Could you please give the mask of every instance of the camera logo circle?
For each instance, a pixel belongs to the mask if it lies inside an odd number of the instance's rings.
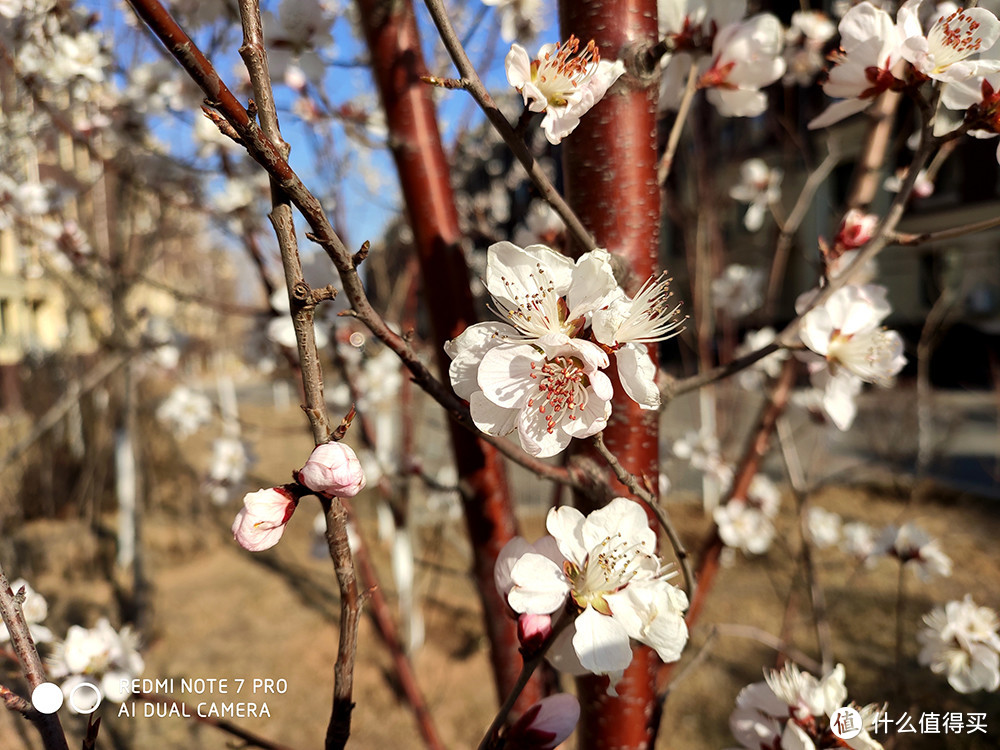
[[[76,712],[80,714],[89,714],[94,712],[100,705],[103,699],[101,692],[97,686],[89,682],[80,682],[70,691],[68,702],[71,708]]]
[[[31,701],[33,706],[39,713],[46,714],[54,714],[62,706],[64,698],[61,688],[56,684],[49,682],[38,684],[31,693]]]
[[[863,722],[860,713],[856,710],[850,707],[843,707],[836,710],[831,717],[830,726],[831,730],[838,738],[845,739],[852,739],[858,736],[861,732],[863,728]]]

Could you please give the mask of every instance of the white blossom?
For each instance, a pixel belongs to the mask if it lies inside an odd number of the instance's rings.
[[[904,36],[889,14],[868,2],[862,2],[849,10],[839,22],[840,50],[834,57],[835,64],[823,86],[826,95],[843,100],[833,104],[809,123],[808,128],[826,127],[868,108],[878,95],[894,86],[898,79],[892,72],[901,58],[901,46]]]
[[[547,201],[537,200],[532,202],[525,216],[523,226],[519,225],[515,230],[514,237],[514,244],[523,247],[534,244],[540,244],[550,246],[557,245],[560,237],[565,233],[565,226],[563,221]]]
[[[759,116],[767,107],[767,98],[760,90],[779,79],[785,71],[785,62],[781,55],[784,43],[784,30],[779,20],[771,14],[759,14],[744,21],[727,26],[719,31],[714,40],[712,65],[699,79],[699,87],[708,89],[707,98],[723,116]]]
[[[664,274],[657,278],[650,278],[631,299],[622,292],[608,302],[607,306],[595,311],[592,316],[592,327],[596,340],[614,351],[619,377],[626,394],[644,409],[657,409],[660,405],[660,393],[657,384],[657,368],[649,353],[647,345],[665,340],[679,333],[684,320],[680,316],[680,306],[671,304],[670,279]]]
[[[718,533],[724,544],[735,549],[740,549],[752,554],[763,554],[769,548],[776,531],[770,517],[760,508],[739,499],[735,499],[713,509],[713,519],[718,527]]]
[[[826,548],[837,544],[840,539],[842,524],[841,518],[837,513],[815,506],[809,508],[807,512],[807,525],[812,543],[819,548]]]
[[[968,593],[963,600],[949,602],[942,607],[937,607],[922,618],[926,626],[918,632],[917,638],[922,647],[918,660],[921,665],[930,667],[935,674],[944,674],[952,688],[961,693],[972,693],[980,690],[995,691],[1000,685],[1000,636],[997,631],[1000,624],[996,612],[990,608],[977,606]]]
[[[42,624],[48,613],[48,607],[46,599],[41,594],[34,590],[26,580],[18,578],[10,584],[11,591],[17,594],[23,587],[24,593],[24,599],[21,605],[21,612],[33,640],[37,643],[50,643],[54,637],[50,629]],[[0,645],[10,640],[10,634],[5,623],[0,620]]]
[[[836,34],[836,27],[827,15],[821,11],[800,11],[793,12],[790,25],[786,32],[784,57],[786,64],[786,71],[783,78],[785,84],[809,85],[823,68],[825,61],[823,53],[824,45]]]
[[[1000,61],[976,59],[972,57],[992,48],[1000,35],[1000,23],[994,14],[984,8],[959,9],[947,16],[941,16],[924,36],[917,11],[923,3],[910,1],[901,7],[897,16],[897,21],[904,36],[900,49],[901,56],[908,61],[922,74],[932,79],[948,83],[966,80],[976,75],[1000,71]]]
[[[675,51],[664,56],[660,63],[665,67],[661,80],[660,104],[666,108],[676,109],[681,99],[692,65],[698,65],[698,74],[704,73],[711,64],[713,42],[718,31],[742,20],[746,14],[746,0],[658,0],[658,24],[660,37],[669,39]]]
[[[123,681],[127,683],[144,672],[144,662],[138,651],[138,637],[128,625],[117,632],[106,618],[101,618],[94,628],[89,629],[76,625],[71,626],[64,641],[56,644],[49,665],[49,677],[62,678],[60,684],[67,698],[74,687],[81,682],[88,682],[98,687],[102,695],[108,699],[121,704],[132,692],[121,688]],[[74,711],[73,701],[66,704]]]
[[[611,411],[612,383],[602,371],[609,363],[606,353],[591,342],[549,335],[532,343],[497,345],[485,353],[478,369],[478,390],[469,396],[472,417],[478,428],[490,434],[505,435],[517,429],[523,450],[539,458],[555,455],[566,449],[572,438],[589,437],[605,427]]]
[[[790,356],[787,350],[780,349],[756,361],[749,367],[744,369],[737,374],[737,381],[741,387],[747,390],[757,390],[763,386],[765,378],[772,379],[778,377],[781,371],[783,363]],[[778,334],[772,327],[765,327],[758,330],[751,330],[746,333],[743,343],[734,351],[735,358],[740,358],[758,350],[774,342]]]
[[[209,471],[210,480],[227,485],[234,485],[242,481],[250,464],[250,459],[245,444],[237,438],[222,437],[213,441],[212,448],[212,459]]]
[[[556,145],[577,127],[582,116],[601,100],[607,91],[624,72],[624,64],[620,61],[611,62],[601,59],[599,50],[591,40],[581,53],[579,40],[572,36],[563,44],[545,44],[533,60],[519,44],[513,44],[504,62],[509,83],[521,93],[525,105],[532,112],[545,113],[542,124],[547,140]]]
[[[844,551],[860,560],[865,560],[871,557],[876,551],[876,531],[868,524],[859,520],[843,524],[842,529],[842,542]]]
[[[157,409],[156,416],[158,420],[170,426],[179,438],[185,438],[194,433],[211,420],[213,412],[212,402],[207,396],[182,385],[177,385]]]
[[[751,684],[741,690],[729,722],[731,731],[742,747],[757,750],[764,748],[781,748],[785,750],[815,750],[829,745],[823,744],[830,735],[830,717],[840,708],[846,705],[847,695],[844,666],[839,664],[820,679],[802,671],[790,661],[783,670],[765,671],[765,681]],[[882,745],[872,739],[869,733],[877,708],[873,705],[858,709],[862,716],[861,732],[854,738],[834,741],[854,750],[881,750]]]
[[[802,317],[799,334],[804,344],[813,352],[825,358],[831,373],[835,375],[839,368],[843,368],[865,381],[884,385],[889,383],[905,364],[902,340],[897,332],[884,330],[880,324],[890,311],[884,287],[869,284],[844,286],[834,292],[823,304],[808,310]],[[807,307],[813,293],[808,293],[799,298],[797,309],[801,310]]]
[[[922,528],[913,523],[906,523],[901,526],[890,525],[885,528],[876,542],[874,553],[896,557],[903,564],[912,567],[920,580],[927,581],[936,576],[947,577],[951,575],[953,562],[941,549],[939,541],[931,538]]]
[[[655,553],[656,537],[640,504],[625,498],[616,498],[603,508],[586,516],[568,505],[550,510],[545,524],[550,536],[531,548],[523,541],[509,544],[498,560],[498,583],[515,613],[555,615],[568,603],[577,617],[552,647],[550,658],[556,667],[572,673],[608,674],[613,688],[632,659],[630,638],[654,648],[663,662],[677,661],[688,638],[682,613],[687,606],[687,596],[668,581],[677,572],[669,572]]]
[[[711,287],[712,302],[715,307],[724,311],[732,318],[741,318],[758,309],[763,303],[763,286],[766,280],[766,272],[761,269],[738,264],[730,264],[719,277],[712,280]]]
[[[783,171],[777,168],[770,168],[762,159],[755,158],[742,162],[740,168],[740,182],[730,189],[729,194],[734,200],[749,204],[744,220],[744,225],[748,231],[755,232],[762,228],[768,208],[780,200]]]

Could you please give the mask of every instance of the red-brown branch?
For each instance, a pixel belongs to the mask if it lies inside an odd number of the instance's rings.
[[[733,499],[746,499],[750,485],[768,451],[771,439],[776,429],[779,418],[787,406],[799,369],[799,361],[790,357],[785,363],[769,399],[763,407],[736,471],[727,502]],[[697,587],[685,619],[690,630],[697,623],[704,608],[705,602],[714,585],[719,568],[719,560],[723,544],[714,526],[703,544],[696,573]],[[665,664],[660,668],[657,680],[657,692],[661,695],[665,694],[674,671],[675,664]]]
[[[601,245],[625,261],[626,277],[620,280],[628,293],[634,293],[640,284],[658,271],[660,192],[657,178],[656,129],[656,86],[627,74],[582,120],[578,128],[563,141],[563,160],[569,204]],[[578,733],[580,748],[645,748],[653,746],[660,718],[659,703],[655,698],[653,681],[659,662],[654,652],[645,646],[635,648],[633,660],[617,688],[619,697],[607,696],[607,679],[589,676],[577,680],[582,709]],[[655,0],[608,0],[598,3],[563,0],[560,4],[562,38],[574,34],[585,42],[593,38],[605,59],[626,58],[637,43],[655,44],[657,33]],[[658,412],[641,410],[616,383],[611,418],[603,434],[605,444],[630,474],[649,478],[654,487],[658,473]],[[621,495],[629,492],[612,479]]]
[[[425,291],[424,301],[430,314],[440,370],[447,373],[449,362],[442,345],[477,320],[466,264],[459,243],[461,236],[445,153],[442,146],[430,87],[420,80],[429,73],[423,60],[413,8],[410,0],[359,0],[358,5],[370,52],[373,70],[385,111],[393,153],[414,237]],[[505,614],[507,606],[493,584],[493,568],[501,548],[518,532],[503,467],[496,449],[479,439],[473,440],[454,422],[449,422],[470,541],[474,554],[474,575],[482,604],[498,696],[506,696],[517,680],[519,656],[515,622]],[[526,707],[542,697],[540,685],[535,680],[522,694],[519,706]]]

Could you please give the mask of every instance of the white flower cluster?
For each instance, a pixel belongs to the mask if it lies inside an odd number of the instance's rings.
[[[753,158],[742,163],[740,167],[740,181],[729,190],[730,197],[738,201],[749,204],[744,220],[744,226],[748,231],[755,232],[762,228],[767,211],[771,205],[780,201],[783,170],[769,167],[763,159]]]
[[[888,386],[906,363],[902,340],[897,332],[886,330],[880,325],[892,310],[886,299],[887,290],[878,284],[846,285],[837,290],[822,304],[809,308],[818,291],[814,290],[802,295],[796,303],[797,310],[802,316],[799,332],[800,339],[810,351],[805,353],[813,386],[822,392],[821,401],[822,409],[839,429],[848,430],[856,415],[855,398],[865,382]]]
[[[723,116],[738,117],[761,115],[767,107],[767,97],[761,90],[785,75],[787,65],[783,55],[786,31],[776,16],[765,13],[746,18],[747,3],[743,0],[720,2],[713,0],[658,0],[659,34],[667,39],[673,52],[664,59],[665,68],[661,88],[661,100],[669,107],[676,108],[692,67],[696,65],[697,87],[707,90],[707,98]],[[805,22],[799,25],[813,33],[813,26]]]
[[[765,680],[747,686],[738,695],[736,708],[730,718],[730,730],[743,749],[780,748],[784,750],[815,750],[822,747],[847,747],[853,750],[880,750],[883,746],[871,737],[868,730],[880,709],[874,704],[860,708],[848,703],[844,667],[838,664],[833,670],[819,679],[790,663],[784,669],[765,672]],[[834,739],[831,745],[831,719],[838,710],[846,705],[858,710],[862,718],[861,732],[852,739]]]
[[[649,279],[632,299],[618,286],[612,271],[610,254],[604,250],[589,251],[575,262],[541,244],[521,248],[507,241],[489,247],[485,283],[498,313],[510,322],[475,323],[444,347],[452,360],[449,375],[456,394],[469,401],[474,424],[488,434],[503,436],[517,430],[524,451],[539,457],[553,456],[566,449],[572,439],[592,436],[604,428],[611,413],[612,381],[603,371],[610,366],[609,351],[615,355],[619,379],[626,394],[645,409],[658,409],[660,402],[656,366],[645,345],[671,337],[679,330],[678,307],[670,307],[669,280],[664,277]]]
[[[53,678],[60,678],[63,691],[67,698],[75,687],[83,682],[88,682],[98,687],[102,695],[112,701],[121,703],[132,693],[122,690],[122,686],[141,674],[144,668],[144,662],[138,651],[138,638],[128,625],[117,632],[106,618],[101,618],[95,627],[89,629],[76,625],[71,626],[64,641],[55,645],[53,654],[49,661],[49,675]],[[69,700],[67,704],[73,710],[73,702]]]
[[[70,92],[74,100],[81,101],[91,96],[96,86],[105,82],[111,59],[99,34],[89,29],[92,21],[80,11],[58,5],[50,0],[26,0],[22,2],[11,2],[0,12],[0,16],[16,19],[17,23],[0,23],[0,38],[12,44],[16,52],[14,63],[19,72]]]
[[[994,610],[976,605],[968,593],[963,600],[950,602],[934,609],[922,618],[926,626],[916,636],[922,647],[918,660],[921,665],[930,667],[932,673],[945,675],[952,688],[961,693],[970,693],[982,690],[995,691],[1000,685],[1000,621]]]
[[[632,660],[630,638],[654,648],[665,663],[678,660],[689,636],[682,613],[688,606],[686,594],[668,581],[677,573],[668,569],[655,554],[656,537],[640,504],[625,498],[615,498],[608,505],[585,516],[568,505],[550,510],[545,524],[549,535],[532,545],[517,536],[500,552],[495,569],[496,586],[515,612],[531,616],[550,616],[555,620],[567,607],[575,619],[557,638],[547,656],[556,668],[574,674],[608,674],[612,690]]]
[[[976,7],[963,9],[953,5],[952,13],[939,13],[930,0],[907,0],[894,16],[870,2],[862,2],[849,10],[839,23],[840,49],[823,88],[828,95],[840,99],[809,124],[811,128],[825,127],[868,108],[878,95],[887,90],[897,90],[926,81],[940,88],[939,104],[934,121],[934,135],[945,135],[965,123],[974,137],[995,137],[1000,131],[1000,47],[996,43],[1000,36],[1000,0],[984,0]]]
[[[727,546],[753,554],[763,554],[769,548],[775,533],[773,521],[780,507],[780,493],[772,481],[763,474],[757,474],[752,479],[748,489],[746,498],[733,498],[728,502],[715,508],[713,512],[713,518],[718,527],[719,536]]]
[[[11,583],[11,590],[17,594],[23,587],[24,593],[24,599],[21,605],[22,614],[34,643],[49,643],[53,641],[53,634],[49,628],[41,624],[48,615],[48,605],[46,599],[32,588],[25,579],[17,579]],[[10,634],[5,623],[0,620],[0,645],[10,640]]]
[[[952,561],[941,548],[939,542],[914,523],[906,523],[901,526],[891,524],[885,527],[875,543],[873,557],[883,556],[894,557],[903,565],[909,565],[921,581],[928,581],[936,576],[947,577],[951,575],[953,565]]]
[[[921,581],[928,581],[935,577],[947,577],[951,575],[953,562],[941,548],[940,542],[916,524],[909,522],[900,526],[889,524],[878,532],[865,522],[853,521],[839,524],[843,551],[872,567],[880,559],[886,557],[896,558],[900,564],[911,567]],[[827,520],[828,525],[834,522]]]
[[[157,409],[156,414],[157,419],[173,430],[175,435],[181,439],[192,435],[211,420],[213,412],[212,402],[208,396],[179,384],[160,405]]]

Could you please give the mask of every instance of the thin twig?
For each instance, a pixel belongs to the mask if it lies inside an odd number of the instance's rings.
[[[537,651],[529,658],[525,658],[522,668],[514,687],[503,702],[494,719],[478,746],[478,750],[488,750],[493,747],[498,735],[500,728],[504,726],[510,713],[523,689],[528,683],[532,675],[545,659],[545,655],[558,637],[575,619],[575,615],[567,611],[553,619],[552,631]]]
[[[22,612],[20,602],[12,591],[4,571],[0,565],[0,617],[7,628],[12,648],[17,655],[23,674],[32,690],[47,681],[43,665]],[[47,714],[36,712],[31,716],[24,714],[33,720],[41,736],[44,747],[48,750],[68,750],[66,739],[58,717],[55,713]],[[12,702],[5,700],[9,706]],[[16,710],[22,710],[19,706]]]
[[[381,636],[393,660],[397,679],[415,718],[425,746],[431,750],[443,750],[444,746],[440,738],[431,713],[419,685],[412,663],[403,649],[396,624],[391,614],[389,605],[379,581],[376,569],[371,560],[364,537],[358,533],[359,543],[355,555],[359,572],[365,584],[370,601],[370,609]],[[353,514],[350,505],[345,501],[348,512]]]
[[[832,137],[828,142],[828,154],[818,167],[809,175],[786,221],[782,224],[780,234],[777,241],[765,298],[764,315],[766,319],[772,318],[776,308],[786,269],[788,257],[795,235],[805,218],[812,203],[815,193],[840,161],[839,149]]]
[[[658,166],[657,174],[658,184],[663,185],[668,179],[682,132],[695,94],[697,90],[698,66],[692,63],[689,73],[685,89],[681,100],[668,138],[666,147]]]
[[[897,232],[892,235],[890,242],[895,245],[908,246],[914,246],[956,238],[977,232],[1000,227],[1000,216],[953,228],[923,233],[907,233]],[[949,250],[956,249],[950,246]]]
[[[722,635],[729,635],[754,640],[773,649],[779,653],[786,655],[802,666],[812,672],[821,674],[825,673],[821,665],[802,651],[790,645],[783,640],[764,630],[753,626],[741,624],[730,624],[717,624],[713,627]]]
[[[920,144],[909,167],[899,192],[891,204],[887,214],[877,227],[871,240],[858,254],[852,263],[838,276],[827,284],[813,300],[809,307],[792,320],[776,338],[777,343],[788,346],[795,343],[802,318],[810,310],[822,305],[839,289],[850,284],[859,275],[866,265],[878,255],[890,242],[892,235],[904,212],[920,171],[930,156],[938,140],[932,135],[931,114],[925,111]]]
[[[305,400],[304,408],[312,428],[314,442],[318,445],[331,440],[331,428],[323,390],[323,382],[313,324],[315,305],[312,291],[305,282],[298,250],[291,204],[288,195],[276,179],[271,178],[272,211],[269,216],[278,240],[298,349]],[[334,668],[335,677],[332,709],[325,742],[327,750],[345,747],[350,735],[353,700],[353,685],[361,604],[347,532],[347,513],[339,499],[324,501],[328,544],[341,594],[341,606],[338,651]],[[261,23],[259,0],[240,0],[239,5],[244,37],[240,52],[248,69],[263,135],[286,160],[290,149],[281,137],[270,79]]]
[[[776,426],[779,444],[795,497],[802,541],[801,556],[804,570],[811,597],[817,640],[820,652],[822,665],[822,673],[826,673],[833,667],[833,656],[832,633],[827,615],[827,609],[825,595],[819,581],[812,555],[813,543],[808,523],[809,498],[801,463],[793,441],[788,423],[783,417],[779,417]]]
[[[525,144],[500,110],[483,83],[467,54],[452,24],[442,0],[424,0],[429,12],[439,32],[440,36],[460,75],[464,87],[480,106],[495,129],[521,164],[545,200],[553,207],[577,242],[585,251],[597,248],[596,241],[573,210],[557,191]]]
[[[675,397],[700,388],[728,377],[749,367],[758,361],[782,348],[777,344],[772,342],[764,346],[730,362],[682,379],[668,379],[667,383],[661,393],[664,403],[668,402]]]
[[[668,538],[681,567],[688,596],[693,598],[695,591],[695,581],[689,554],[666,511],[659,503],[657,497],[640,483],[637,477],[626,470],[617,458],[605,445],[602,433],[598,433],[591,438],[595,449],[606,461],[618,480],[623,484],[653,512]]]

